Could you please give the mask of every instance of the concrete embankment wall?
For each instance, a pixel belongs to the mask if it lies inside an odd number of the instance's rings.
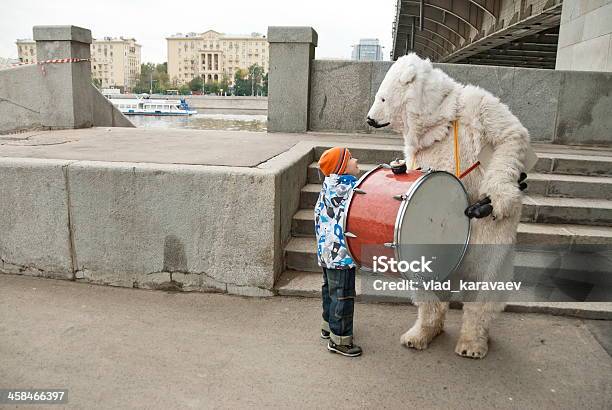
[[[433,64],[461,83],[478,85],[498,96],[527,127],[534,141],[564,144],[587,144],[604,145],[612,142],[612,89],[612,74],[595,72],[576,72],[504,67],[451,64]],[[315,131],[374,132],[365,124],[365,118],[381,82],[393,62],[360,62],[325,60],[314,60],[311,72],[309,129]]]
[[[185,98],[190,107],[203,111],[205,113],[231,113],[236,112],[252,114],[266,115],[268,107],[268,97],[232,96],[203,96],[195,95],[191,96],[159,95],[152,95],[150,99],[170,99]],[[126,94],[124,95],[113,96],[113,98],[136,98],[135,94]]]
[[[215,291],[254,296],[271,296],[274,282],[283,269],[283,249],[290,237],[291,219],[299,206],[299,187],[305,185],[307,164],[313,159],[311,147],[297,147],[256,167],[235,167],[15,158],[0,157],[0,210],[0,272],[57,278],[126,287]]]
[[[84,88],[78,90],[80,104],[75,104],[75,96],[72,89],[66,85],[72,83],[73,70],[79,70],[83,67],[74,67],[70,64],[44,65],[44,70],[38,65],[22,66],[4,70],[0,70],[0,133],[18,132],[23,130],[34,129],[83,128],[94,126],[133,127],[135,126],[95,88],[90,84],[85,83]]]

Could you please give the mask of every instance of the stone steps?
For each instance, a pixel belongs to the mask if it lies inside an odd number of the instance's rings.
[[[604,176],[576,175],[545,173],[534,172],[528,174],[528,194],[558,197],[588,198],[595,199],[599,199],[612,198],[612,177]],[[314,162],[308,165],[308,175],[307,180],[309,184],[321,184],[323,179],[319,174],[317,162]],[[360,164],[360,176],[378,166],[374,164]]]
[[[536,195],[552,197],[564,197],[577,198],[600,199],[612,198],[612,177],[606,177],[589,176],[577,175],[549,174],[539,173],[530,173],[527,180],[528,186],[527,193],[531,195]]]
[[[612,226],[612,200],[602,199],[568,198],[560,198],[532,195],[525,195],[523,198],[523,207],[521,219],[522,222],[529,222],[559,224],[564,223],[597,226]]]
[[[510,302],[505,306],[505,311],[510,312],[533,313],[544,313],[558,315],[574,316],[589,319],[612,320],[612,303],[608,302]],[[283,296],[293,296],[315,298],[321,298],[322,275],[320,271],[314,272],[291,270],[286,270],[277,281],[275,288],[276,294]],[[364,295],[362,291],[362,283],[364,279],[359,272],[356,282],[357,301],[363,302],[386,303],[397,303],[410,304],[409,300],[405,297],[390,295]],[[451,303],[451,308],[461,308],[461,303]]]
[[[583,224],[590,225],[608,226],[612,224],[612,201],[605,199],[579,198],[561,198],[549,197],[538,195],[525,195],[523,201],[522,222]],[[300,209],[313,209],[319,195],[322,186],[318,184],[307,184],[302,188],[300,196]]]
[[[602,226],[594,226],[570,224],[545,224],[539,223],[525,222],[519,224],[517,239],[517,244],[561,244],[565,245],[574,244],[603,244],[612,245],[612,227]],[[314,218],[313,209],[300,209],[294,216],[292,222],[292,235],[295,237],[314,237]]]
[[[550,173],[568,175],[612,176],[612,149],[601,147],[587,147],[569,146],[554,144],[537,144],[532,144],[538,156],[538,161],[532,171],[534,173]],[[360,164],[372,164],[387,163],[396,158],[403,158],[402,148],[398,146],[394,147],[364,147],[358,146],[348,146],[355,158],[359,159]],[[309,182],[314,183],[318,182],[316,168],[316,161],[309,166]],[[332,146],[317,146],[315,150],[315,158],[319,158],[322,153]]]
[[[574,244],[579,245],[592,244],[599,245],[612,245],[612,228],[608,227],[595,228],[586,230],[579,226],[573,226],[569,228],[558,226],[549,227],[545,225],[531,224],[521,224],[519,228],[519,239],[524,241],[517,244],[517,252],[522,252],[523,248],[528,249],[530,245],[567,245]],[[316,252],[316,241],[314,236],[292,237],[285,249],[286,268],[293,270],[316,272],[320,271],[317,261]],[[545,267],[539,262],[533,261],[519,266],[541,268]],[[592,267],[593,262],[585,255],[587,266]],[[546,252],[535,251],[531,254],[542,254]]]

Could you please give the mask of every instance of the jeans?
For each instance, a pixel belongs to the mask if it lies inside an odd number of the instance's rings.
[[[322,304],[323,306],[323,329],[330,331],[332,341],[337,344],[344,345],[348,345],[352,344],[353,326],[354,302],[356,293],[355,288],[355,268],[343,269],[331,269],[323,268]]]

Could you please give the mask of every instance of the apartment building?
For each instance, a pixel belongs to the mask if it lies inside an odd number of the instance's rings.
[[[225,34],[212,30],[200,33],[177,34],[167,38],[168,56],[168,73],[170,80],[178,85],[186,83],[199,75],[207,83],[219,81],[226,75],[230,83],[233,83],[235,72],[239,69],[248,69],[252,64],[257,64],[263,67],[264,72],[268,72],[268,43],[266,37],[255,32],[250,35],[233,35]]]
[[[125,38],[121,37],[117,38],[106,37],[100,40],[94,39],[91,48],[91,52],[92,60],[91,64],[92,70],[92,78],[99,80],[102,88],[120,88],[125,91],[131,91],[136,84],[140,76],[141,58],[141,47],[134,38]]]
[[[132,38],[125,38],[121,37],[117,38],[106,37],[102,39],[94,39],[91,45],[91,62],[92,78],[100,81],[101,87],[106,88],[119,88],[125,91],[131,91],[135,85],[139,78],[141,61],[141,46]],[[18,56],[20,62],[29,63],[36,63],[36,46],[35,41],[27,39],[17,40]]]
[[[18,58],[19,62],[26,63],[36,63],[37,59],[36,58],[36,44],[34,40],[28,39],[17,39],[16,43],[18,50]]]

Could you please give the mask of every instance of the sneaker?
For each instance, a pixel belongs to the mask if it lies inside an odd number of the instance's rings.
[[[361,355],[362,351],[361,347],[353,344],[347,345],[341,345],[335,344],[331,339],[328,344],[328,350],[331,352],[340,354],[344,356],[351,357],[356,357]]]
[[[330,332],[322,329],[321,332],[321,339],[330,339]]]

